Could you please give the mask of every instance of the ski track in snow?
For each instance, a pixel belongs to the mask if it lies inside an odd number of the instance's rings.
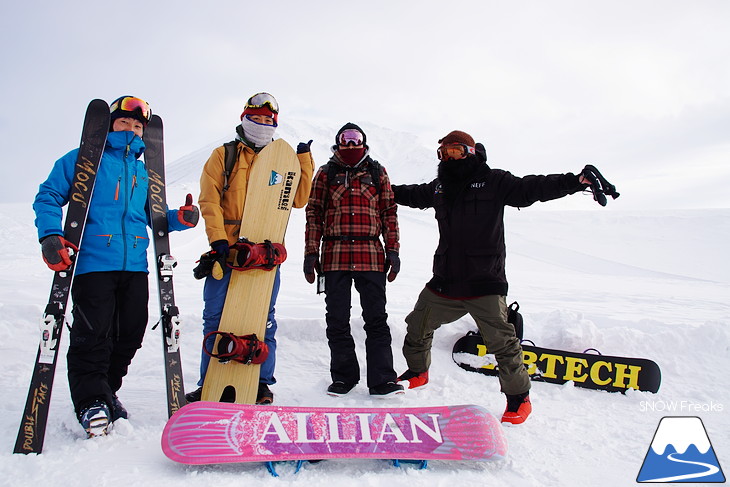
[[[525,320],[525,336],[540,346],[580,351],[593,346],[605,354],[649,358],[659,363],[664,381],[658,394],[630,391],[624,395],[580,389],[567,384],[532,383],[533,414],[524,425],[505,428],[509,444],[508,458],[494,462],[429,462],[429,469],[395,468],[383,460],[339,460],[306,465],[297,476],[290,465],[276,466],[281,476],[276,480],[259,464],[184,466],[166,459],[160,447],[160,436],[166,420],[165,395],[159,330],[149,330],[119,394],[132,417],[118,422],[110,436],[86,441],[73,413],[66,382],[65,352],[69,333],[64,333],[43,455],[12,455],[37,343],[37,329],[52,276],[41,260],[30,204],[0,204],[0,244],[5,258],[0,263],[0,378],[5,393],[0,402],[0,428],[4,440],[0,449],[0,476],[2,485],[60,487],[125,484],[186,487],[256,483],[264,485],[411,485],[568,486],[631,486],[635,479],[661,416],[683,413],[646,409],[645,405],[685,400],[697,404],[721,403],[725,408],[718,412],[686,411],[685,415],[701,415],[721,464],[730,465],[730,393],[726,387],[730,358],[730,266],[724,248],[730,238],[730,210],[659,212],[625,212],[601,208],[586,198],[586,211],[507,210],[506,218],[510,299],[519,301]],[[408,391],[404,398],[387,401],[371,399],[363,380],[349,395],[335,400],[324,393],[329,381],[323,298],[302,277],[304,210],[294,210],[287,234],[288,260],[282,267],[282,285],[277,308],[279,352],[274,392],[276,404],[294,406],[388,407],[475,403],[500,416],[505,403],[496,378],[461,370],[451,359],[452,343],[475,326],[468,316],[436,331],[430,384],[422,391]],[[400,208],[402,270],[396,281],[388,285],[388,308],[396,371],[406,370],[400,348],[405,334],[404,320],[429,276],[437,232],[432,212]],[[192,279],[194,262],[207,246],[202,226],[182,234],[171,234],[171,246],[179,264],[175,271],[176,300],[181,310],[183,367],[187,391],[196,386],[201,338],[202,282]],[[357,293],[353,293],[352,326],[364,377],[364,336]],[[197,184],[179,181],[167,190],[171,208],[181,204],[187,191],[197,195]],[[155,284],[151,282],[150,327],[157,321],[158,305]]]

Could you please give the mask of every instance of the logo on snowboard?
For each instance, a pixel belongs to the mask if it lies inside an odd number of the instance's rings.
[[[272,170],[271,173],[269,184],[269,186],[277,185],[282,183],[283,181],[283,175],[278,173],[277,172]]]
[[[288,211],[291,206],[291,194],[296,173],[294,172],[287,172],[285,177],[282,175],[272,171],[270,182],[270,185],[279,184],[283,184],[283,188],[280,195],[277,209]]]
[[[637,482],[673,483],[680,482],[724,483],[726,480],[701,419],[697,417],[664,417],[660,421],[637,478]]]

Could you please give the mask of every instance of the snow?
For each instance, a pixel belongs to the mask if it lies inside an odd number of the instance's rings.
[[[725,250],[730,239],[730,209],[643,211],[623,208],[621,198],[601,209],[588,195],[573,195],[561,207],[551,203],[506,212],[510,301],[519,301],[525,322],[525,337],[544,347],[580,351],[593,347],[605,354],[653,359],[662,369],[663,383],[658,394],[630,391],[625,395],[535,382],[531,394],[535,412],[524,425],[504,428],[510,447],[506,460],[491,462],[430,462],[428,469],[394,468],[388,462],[340,460],[308,465],[296,476],[288,464],[277,467],[282,476],[276,480],[259,464],[187,466],[169,461],[162,453],[159,439],[167,417],[159,330],[149,331],[119,395],[132,417],[118,421],[110,436],[87,441],[74,416],[65,379],[66,333],[63,340],[43,454],[37,456],[12,454],[36,350],[38,326],[52,276],[40,258],[30,203],[0,205],[0,247],[5,258],[0,261],[0,378],[5,396],[0,401],[0,484],[54,487],[135,485],[176,486],[242,485],[254,482],[260,485],[411,485],[568,486],[633,486],[660,419],[665,416],[701,416],[721,465],[730,466],[730,395],[727,378],[730,361],[730,263]],[[474,326],[468,316],[436,332],[429,387],[389,401],[370,399],[363,381],[346,397],[335,399],[323,394],[329,381],[323,300],[302,276],[304,210],[294,210],[287,233],[288,260],[282,267],[282,285],[277,308],[279,348],[275,392],[277,405],[362,407],[413,406],[475,403],[500,416],[506,404],[496,378],[461,370],[451,359],[451,345]],[[437,234],[432,212],[400,208],[402,272],[388,288],[388,309],[397,372],[406,370],[400,349],[405,333],[404,321],[429,275]],[[186,389],[193,390],[197,381],[201,335],[202,283],[191,277],[195,259],[207,248],[203,226],[171,237],[172,249],[179,262],[175,276],[176,295],[183,323],[182,350]],[[365,126],[367,133],[381,133],[379,158],[397,183],[429,180],[435,172],[432,150],[421,146],[398,158],[398,149],[409,146],[414,137]],[[197,179],[210,146],[170,164],[169,206],[181,205],[187,192],[197,195]],[[314,153],[318,164],[324,163],[335,127],[302,126],[282,128],[281,135],[292,144],[316,134]],[[352,326],[364,372],[364,334],[356,292],[353,296]],[[158,302],[151,283],[150,328],[157,320]],[[599,166],[610,180],[611,168]],[[613,181],[621,191],[623,181]]]
[[[663,420],[658,428],[651,445],[651,447],[657,455],[663,455],[667,446],[671,444],[678,453],[683,453],[688,449],[690,445],[693,445],[703,454],[707,453],[711,446],[710,442],[705,432],[701,421],[697,418],[672,418],[671,417]]]

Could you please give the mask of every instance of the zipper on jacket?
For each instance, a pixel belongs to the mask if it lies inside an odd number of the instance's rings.
[[[120,175],[117,182],[115,192],[114,200],[117,201],[118,201],[119,197],[120,187],[122,176]]]
[[[126,228],[125,220],[128,213],[129,203],[129,198],[125,197],[124,200],[124,209],[121,218],[121,225],[123,245],[123,261],[122,270],[126,271],[127,264],[128,248]],[[128,157],[130,153],[130,144],[127,144],[125,150],[123,161],[124,189],[129,188]]]
[[[113,234],[103,234],[97,236],[104,237],[108,237],[107,242],[107,247],[110,247],[112,242]]]
[[[135,249],[137,246],[139,241],[142,240],[147,240],[147,237],[141,236],[135,236],[135,242],[133,246]]]

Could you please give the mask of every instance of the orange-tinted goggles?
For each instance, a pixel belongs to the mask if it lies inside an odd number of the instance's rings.
[[[437,153],[438,159],[442,161],[454,159],[456,160],[465,158],[469,155],[475,155],[475,147],[469,146],[465,144],[449,144],[441,146],[437,149]]]
[[[110,107],[110,112],[113,112],[117,110],[132,112],[137,111],[148,121],[150,120],[152,115],[151,110],[147,102],[139,98],[127,96],[114,101]]]

